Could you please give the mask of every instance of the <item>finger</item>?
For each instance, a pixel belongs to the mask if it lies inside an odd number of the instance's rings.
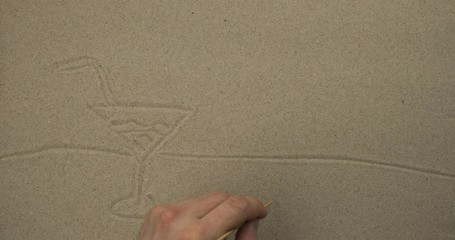
[[[259,224],[259,220],[255,220],[247,222],[237,231],[236,236],[236,240],[256,240],[257,238],[257,233]]]
[[[161,205],[157,205],[149,209],[149,210],[146,215],[143,223],[140,230],[138,238],[139,239],[143,240],[144,239],[152,239],[156,227],[156,223],[160,215],[165,211],[165,207]]]
[[[267,215],[267,210],[264,206],[262,202],[254,198],[248,197],[235,196],[231,196],[223,202],[206,215],[201,219],[203,223],[208,225],[212,231],[211,233],[216,237],[230,230],[240,226],[247,221],[263,218]]]
[[[215,192],[196,198],[186,200],[176,205],[183,211],[192,216],[197,218],[201,218],[211,211],[227,199],[229,198],[230,194],[223,192]]]

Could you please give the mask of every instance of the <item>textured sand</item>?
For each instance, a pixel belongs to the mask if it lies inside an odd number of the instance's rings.
[[[186,1],[13,1],[1,1],[0,72],[0,239],[83,239],[106,240],[134,239],[144,211],[155,204],[178,200],[215,190],[222,190],[274,200],[269,216],[261,224],[261,239],[455,239],[455,3],[450,0],[427,1],[352,1]]]

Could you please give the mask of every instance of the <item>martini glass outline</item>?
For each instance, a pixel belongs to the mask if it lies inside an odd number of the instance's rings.
[[[116,99],[111,88],[111,78],[108,69],[101,65],[96,58],[88,56],[82,56],[54,62],[51,67],[54,71],[71,72],[90,67],[94,69],[99,81],[99,87],[101,88],[106,104],[88,104],[89,108],[98,115],[94,108],[99,107],[110,107],[129,108],[134,109],[135,107],[154,108],[164,108],[180,110],[186,114],[182,119],[178,120],[176,125],[171,129],[169,133],[165,134],[155,147],[147,149],[142,153],[136,148],[128,144],[131,154],[136,160],[134,172],[133,183],[134,189],[130,195],[118,199],[111,204],[110,211],[116,216],[124,218],[141,218],[145,212],[145,207],[149,208],[153,204],[151,194],[144,194],[145,168],[145,162],[156,154],[162,146],[176,134],[182,125],[194,115],[197,109],[182,106],[170,105],[158,105],[152,106],[139,103],[119,103]],[[124,138],[119,132],[113,129],[119,135]],[[103,120],[107,120],[101,116]]]
[[[175,122],[175,126],[158,141],[156,145],[143,151],[137,151],[133,144],[128,144],[129,147],[132,154],[136,160],[136,165],[134,170],[133,187],[134,191],[129,195],[119,199],[111,204],[111,210],[114,215],[124,218],[142,218],[146,210],[152,206],[152,199],[150,194],[144,194],[145,169],[146,167],[145,163],[154,156],[155,156],[164,144],[168,141],[179,131],[180,127],[186,123],[194,114],[197,110],[192,108],[169,106],[164,107],[161,105],[158,106],[150,107],[146,108],[153,109],[162,108],[167,110],[180,111],[178,112],[184,116],[176,119]],[[110,121],[103,116],[101,116],[94,108],[111,108],[128,109],[133,110],[137,108],[130,105],[118,105],[114,106],[102,104],[89,104],[90,108],[108,123]],[[124,138],[123,135],[113,129],[117,134]]]

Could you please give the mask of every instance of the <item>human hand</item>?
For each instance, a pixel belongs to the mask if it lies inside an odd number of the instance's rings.
[[[261,202],[255,198],[242,196],[231,195],[224,192],[216,192],[200,197],[169,205],[159,205],[152,208],[147,213],[139,235],[139,240],[215,240],[229,230],[240,227],[236,235],[236,240],[255,240],[257,236],[257,231],[259,220],[267,215],[267,210]]]

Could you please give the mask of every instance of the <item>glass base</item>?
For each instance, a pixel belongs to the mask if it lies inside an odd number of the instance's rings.
[[[150,208],[154,205],[150,194],[146,194],[136,197],[123,199],[114,204],[111,208],[111,212],[115,215],[122,218],[133,218],[142,219]]]

